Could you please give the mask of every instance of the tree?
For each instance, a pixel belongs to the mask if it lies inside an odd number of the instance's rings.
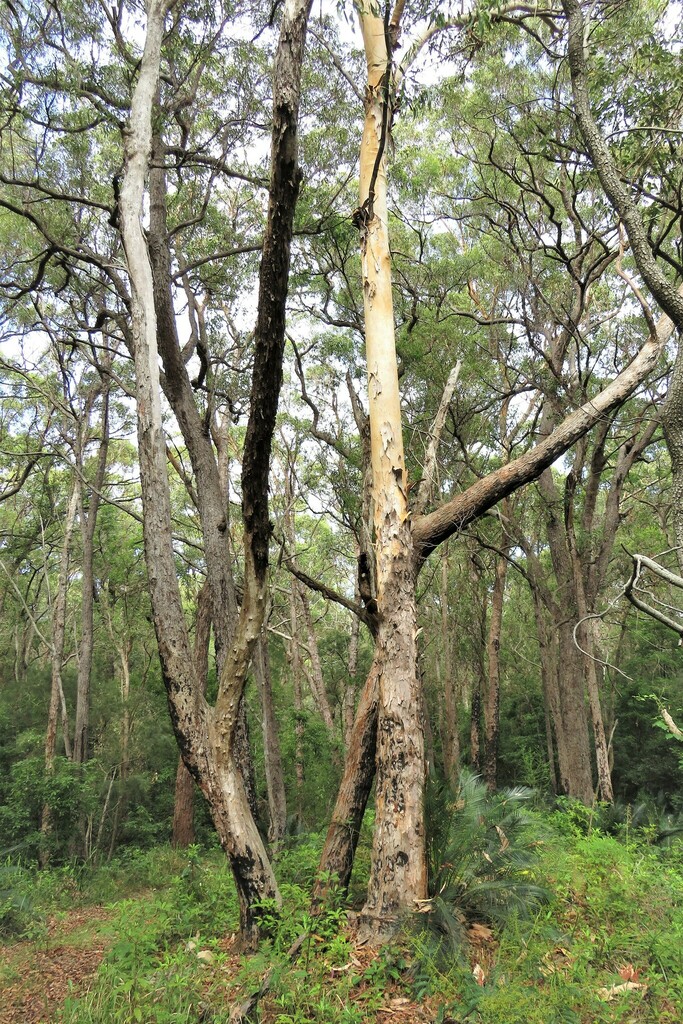
[[[387,221],[384,137],[392,116],[391,39],[396,38],[402,10],[399,4],[391,17],[360,11],[368,66],[366,125],[361,151],[361,204],[355,218],[360,230],[368,371],[376,535],[379,623],[377,654],[361,700],[346,767],[320,867],[337,872],[343,884],[347,883],[353,848],[370,785],[359,772],[371,770],[375,728],[378,720],[378,787],[376,827],[369,895],[362,917],[367,926],[391,929],[398,914],[414,907],[423,894],[421,810],[423,742],[419,713],[420,702],[415,665],[415,577],[425,559],[438,545],[482,515],[504,497],[539,476],[610,411],[619,407],[655,366],[670,331],[669,323],[650,324],[649,338],[631,363],[597,394],[545,430],[545,437],[528,451],[490,473],[431,512],[409,519],[396,360],[394,351]],[[402,821],[410,822],[410,833],[402,833],[396,826],[399,811]],[[520,5],[522,19],[531,13]],[[419,42],[406,50],[411,56]],[[463,18],[459,27],[473,23]],[[580,795],[590,798],[585,788]]]
[[[294,209],[300,181],[297,165],[297,126],[302,60],[310,3],[292,0],[286,5],[274,70],[274,116],[269,213],[262,256],[250,409],[242,467],[245,575],[239,618],[232,643],[221,668],[217,701],[212,709],[206,704],[194,672],[173,563],[171,518],[157,359],[157,330],[169,330],[171,315],[158,269],[165,255],[148,251],[141,224],[145,179],[153,153],[152,114],[157,86],[167,2],[150,0],[144,54],[132,101],[119,206],[123,240],[132,289],[131,313],[136,374],[139,449],[146,553],[155,626],[172,717],[183,758],[206,796],[220,840],[230,859],[240,899],[242,939],[248,947],[258,938],[258,905],[269,898],[279,902],[278,886],[249,808],[236,756],[235,740],[240,702],[253,649],[262,630],[265,615],[269,533],[268,490],[269,459],[281,380],[285,306]],[[206,543],[207,561],[212,552]]]

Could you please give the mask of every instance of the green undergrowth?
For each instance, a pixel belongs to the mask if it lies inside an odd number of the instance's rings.
[[[256,955],[240,957],[231,938],[238,924],[237,898],[223,858],[216,852],[156,850],[89,872],[60,870],[11,877],[7,892],[24,889],[31,902],[25,936],[36,946],[45,941],[40,922],[91,902],[108,906],[111,942],[88,991],[70,994],[54,1019],[62,1024],[166,1024],[201,1021],[227,1024],[232,1006],[257,989],[269,971],[270,987],[258,1005],[262,1024],[353,1024],[390,1019],[385,1013],[422,1005],[427,1020],[511,1024],[674,1024],[683,1019],[683,844],[677,839],[667,848],[656,846],[647,830],[608,835],[564,809],[548,815],[531,810],[525,817],[520,856],[497,857],[520,868],[522,891],[545,896],[526,905],[513,898],[507,908],[473,899],[486,874],[464,857],[473,886],[463,915],[454,907],[462,938],[456,943],[427,914],[408,922],[398,941],[377,955],[355,945],[347,924],[348,903],[334,897],[320,916],[311,915],[309,898],[320,851],[320,836],[303,837],[281,856],[277,867],[284,903],[282,914],[266,904],[260,909],[269,935]],[[505,855],[508,837],[499,823],[511,810],[507,805],[490,822]],[[480,859],[493,858],[479,815],[476,820]],[[296,961],[287,958],[292,942],[304,936]],[[456,877],[455,866],[448,860],[449,884]],[[464,895],[460,876],[452,890]],[[364,880],[358,874],[354,884],[359,894]]]

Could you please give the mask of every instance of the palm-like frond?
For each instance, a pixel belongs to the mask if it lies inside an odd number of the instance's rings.
[[[520,917],[533,913],[548,897],[548,892],[534,881],[532,871],[537,859],[538,827],[525,806],[534,793],[529,788],[517,787],[490,795],[480,777],[468,772],[462,772],[457,790],[453,792],[443,783],[431,783],[428,788],[426,802],[427,819],[430,910],[431,923],[455,947],[461,942],[467,920],[483,920],[502,924],[514,910]]]

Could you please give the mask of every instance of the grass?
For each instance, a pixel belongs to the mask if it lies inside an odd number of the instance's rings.
[[[87,990],[65,993],[51,1019],[66,1024],[169,1024],[201,1021],[228,1024],[231,1005],[258,987],[265,972],[272,969],[272,986],[259,1005],[263,1024],[353,1024],[391,1019],[416,1022],[422,1006],[429,1020],[508,1024],[670,1024],[683,1020],[683,843],[661,850],[633,832],[623,839],[575,828],[565,813],[553,816],[533,814],[545,839],[536,844],[539,860],[528,882],[544,884],[550,900],[525,919],[512,908],[506,918],[472,929],[472,916],[462,919],[468,942],[437,952],[422,932],[408,928],[399,942],[377,954],[355,946],[345,926],[346,907],[332,904],[322,918],[311,918],[307,901],[320,847],[318,837],[307,837],[284,855],[278,868],[286,909],[256,957],[240,958],[230,940],[238,920],[236,897],[228,871],[219,855],[160,849],[87,874],[61,870],[24,878],[36,923],[22,942],[0,947],[0,984],[11,987],[29,966],[32,955],[68,945],[74,952],[98,944],[106,949]],[[73,916],[73,908],[90,904],[106,904],[107,919]],[[285,953],[294,937],[306,935],[298,961],[290,964]]]

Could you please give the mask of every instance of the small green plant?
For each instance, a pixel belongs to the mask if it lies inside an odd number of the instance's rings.
[[[0,867],[0,938],[38,938],[44,930],[44,920],[36,906],[31,894],[31,879],[27,870],[7,860]]]
[[[423,920],[456,950],[461,944],[467,923],[476,920],[502,925],[513,911],[519,916],[527,916],[535,912],[549,897],[548,891],[536,882],[533,872],[538,860],[540,821],[525,809],[534,792],[522,786],[489,794],[482,780],[474,774],[462,772],[456,792],[452,793],[445,784],[432,783],[427,793],[427,816],[429,893],[430,899]]]

